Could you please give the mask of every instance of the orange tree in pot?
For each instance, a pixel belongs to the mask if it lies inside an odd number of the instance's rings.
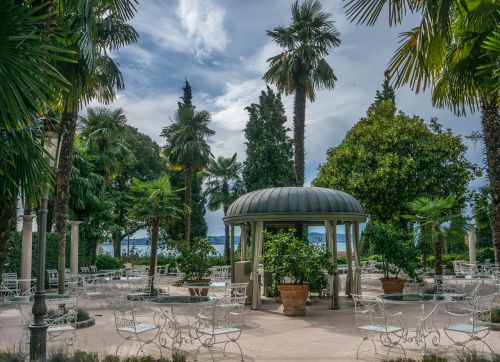
[[[326,282],[325,271],[332,273],[332,265],[330,261],[330,256],[325,245],[315,245],[306,241],[301,240],[295,236],[293,230],[275,232],[273,233],[266,232],[264,236],[265,240],[265,251],[262,257],[262,261],[264,265],[264,271],[271,273],[279,291],[284,310],[284,314],[288,316],[299,316],[305,314],[305,306],[310,288],[319,289],[326,286]]]
[[[183,240],[172,242],[171,250],[171,256],[175,261],[175,263],[183,275],[182,283],[206,283],[210,282],[210,257],[216,256],[216,251],[208,239],[201,238],[195,238],[190,241]],[[207,288],[202,288],[200,289],[188,288],[191,295],[201,294],[203,296],[207,296],[209,289]]]
[[[379,267],[383,272],[384,277],[380,279],[382,283],[383,289],[385,294],[403,293],[405,283],[406,279],[398,277],[402,270],[412,278],[415,278],[415,272],[418,265],[418,250],[412,239],[408,239],[408,237],[404,230],[393,224],[374,221],[370,221],[365,230],[363,236],[365,240],[370,246],[370,254],[378,254],[381,258],[381,263]]]

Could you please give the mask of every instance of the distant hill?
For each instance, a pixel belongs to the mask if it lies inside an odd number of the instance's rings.
[[[314,243],[323,242],[327,239],[324,233],[314,232],[310,232],[308,235],[309,240]],[[130,246],[137,245],[149,245],[149,237],[144,237],[142,238],[136,238],[130,239]],[[225,235],[220,235],[218,236],[208,236],[209,240],[215,245],[224,245],[225,241]],[[338,242],[345,243],[345,234],[337,234]],[[238,244],[240,239],[240,236],[235,236],[235,243]],[[123,239],[121,245],[127,245],[127,239]],[[111,241],[108,242],[111,244]]]

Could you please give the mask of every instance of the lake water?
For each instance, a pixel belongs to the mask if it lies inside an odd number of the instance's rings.
[[[150,245],[138,244],[140,245],[131,245],[130,248],[131,253],[136,253],[141,256],[148,256],[150,253]],[[103,253],[108,254],[112,256],[114,255],[113,244],[102,244],[101,249]],[[224,255],[224,245],[218,244],[213,244],[214,248],[215,248],[218,255]],[[339,252],[345,252],[346,248],[345,242],[339,240],[337,248]],[[127,245],[122,243],[122,255],[127,255]],[[166,254],[167,250],[158,250],[159,255]],[[235,246],[237,249],[238,245],[236,242]],[[343,239],[344,234],[341,238]]]

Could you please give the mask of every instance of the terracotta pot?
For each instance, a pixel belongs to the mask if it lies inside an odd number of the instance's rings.
[[[302,316],[306,314],[306,310],[305,308],[309,290],[309,284],[279,284],[278,287],[280,294],[281,299],[284,309],[283,314],[289,316]]]
[[[207,296],[209,291],[209,288],[201,288],[201,292],[199,295],[198,293],[200,290],[200,288],[188,288],[191,296]],[[194,280],[188,280],[187,279],[186,284],[199,283],[208,283],[212,280],[210,279],[198,279]]]
[[[385,295],[386,294],[399,294],[403,293],[404,287],[406,280],[407,279],[401,278],[380,278]]]

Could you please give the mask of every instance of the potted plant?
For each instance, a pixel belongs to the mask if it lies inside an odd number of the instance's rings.
[[[380,267],[383,272],[383,277],[380,278],[383,288],[385,294],[403,293],[406,279],[398,277],[402,270],[412,278],[416,276],[415,272],[418,264],[417,253],[417,249],[411,240],[406,240],[404,231],[395,225],[390,223],[382,223],[375,221],[370,221],[365,230],[363,236],[370,245],[370,253],[380,255],[381,259]]]
[[[288,316],[300,316],[306,313],[305,307],[309,291],[310,285],[320,283],[325,280],[324,270],[331,272],[332,268],[328,251],[324,245],[314,245],[306,241],[298,239],[294,234],[293,230],[281,231],[274,234],[265,232],[265,251],[262,257],[262,261],[264,266],[264,271],[271,273],[277,286],[284,309],[284,314]]]
[[[209,276],[210,274],[210,257],[216,255],[216,250],[208,240],[204,238],[194,238],[189,242],[184,240],[175,242],[172,248],[172,255],[178,268],[183,275],[182,282],[185,283],[197,283],[210,282]],[[208,288],[204,288],[200,294],[206,296],[208,293]],[[196,291],[190,288],[189,290],[191,295],[196,295]]]

